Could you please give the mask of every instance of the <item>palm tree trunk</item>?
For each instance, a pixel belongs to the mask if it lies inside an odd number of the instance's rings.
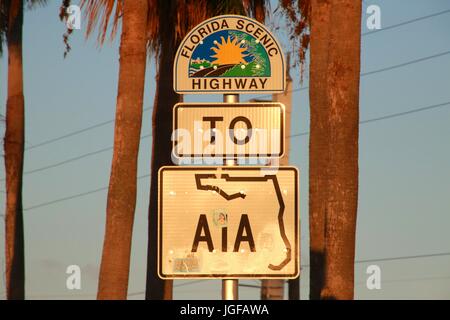
[[[356,226],[358,195],[358,157],[360,58],[361,1],[347,0],[332,0],[330,38],[330,48],[327,72],[328,77],[327,94],[329,101],[328,124],[330,132],[329,149],[329,162],[327,166],[328,184],[328,195],[326,212],[325,237],[325,260],[326,264],[324,280],[324,289],[320,297],[327,299],[354,299],[354,265]]]
[[[173,281],[160,279],[157,272],[157,240],[158,190],[158,170],[163,166],[172,164],[171,158],[172,144],[171,140],[172,130],[172,108],[176,103],[181,101],[181,96],[175,93],[173,89],[173,67],[174,59],[178,45],[175,40],[175,22],[176,4],[172,1],[162,1],[160,5],[160,25],[162,37],[158,66],[158,72],[156,80],[157,87],[155,96],[153,114],[152,131],[153,139],[151,169],[151,180],[149,214],[149,225],[147,267],[146,300],[168,300],[172,299],[172,287]]]
[[[147,51],[147,40],[146,35],[148,7],[147,0],[125,0],[123,6],[123,23],[120,48],[120,61],[113,155],[111,173],[108,194],[106,218],[106,226],[98,289],[98,299],[126,299],[127,295],[133,225],[136,200],[137,163],[142,119],[142,111]]]
[[[23,0],[11,0],[9,11],[7,39],[8,47],[8,88],[7,97],[6,128],[4,142],[7,199],[6,204],[5,232],[6,258],[6,290],[8,299],[25,299],[24,252],[24,241],[22,195],[22,181],[24,154],[24,106],[23,83],[22,42],[23,10]]]
[[[356,222],[358,193],[358,156],[360,45],[361,2],[352,0],[313,1],[312,8],[311,33],[311,90],[310,185],[311,293],[311,299],[352,299],[354,294],[354,265]]]
[[[330,137],[328,120],[327,83],[327,70],[329,50],[330,12],[331,0],[312,0],[311,4],[310,63],[310,87],[309,91],[310,101],[310,132],[309,155],[309,219],[310,241],[310,300],[319,299],[323,287],[324,277],[325,226],[325,217],[327,196],[328,176],[325,170],[329,163],[328,146]]]

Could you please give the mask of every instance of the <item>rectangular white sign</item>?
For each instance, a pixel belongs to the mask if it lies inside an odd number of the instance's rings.
[[[162,167],[159,173],[158,230],[158,273],[162,279],[187,278],[295,278],[299,273],[299,189],[298,172],[295,167],[281,167],[275,171],[269,171],[267,167],[171,167]]]
[[[174,106],[173,133],[173,154],[178,158],[216,157],[221,158],[277,158],[282,156],[284,152],[285,117],[283,104],[275,102],[260,103],[181,103]]]

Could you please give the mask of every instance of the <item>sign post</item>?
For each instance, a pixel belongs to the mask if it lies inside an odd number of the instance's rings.
[[[222,300],[238,300],[239,298],[238,281],[237,279],[225,279],[223,280],[222,281]],[[239,101],[239,95],[237,94],[224,94],[223,97],[223,102],[228,103],[238,103]],[[237,161],[234,159],[229,159],[227,163],[225,163],[229,166],[237,165]]]
[[[174,106],[173,130],[173,161],[178,164],[187,164],[186,159],[202,166],[170,166],[161,168],[158,175],[158,274],[163,279],[209,278],[222,280],[222,300],[238,300],[238,279],[292,279],[299,275],[299,173],[295,167],[237,166],[239,160],[260,159],[265,164],[283,156],[285,140],[285,113],[283,104],[273,102],[259,103],[239,103],[239,93],[271,93],[284,92],[286,86],[284,57],[279,42],[264,25],[247,17],[235,15],[224,15],[205,20],[188,33],[180,44],[174,62],[174,91],[181,94],[223,94],[223,103],[182,103]],[[218,166],[205,166],[210,158],[217,161]]]

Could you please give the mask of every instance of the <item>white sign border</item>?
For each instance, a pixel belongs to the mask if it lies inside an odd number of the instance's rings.
[[[178,129],[176,126],[177,109],[181,107],[187,107],[187,108],[195,106],[228,107],[246,107],[244,106],[252,107],[256,106],[260,107],[266,105],[272,105],[270,106],[278,105],[281,109],[281,123],[280,146],[281,152],[277,155],[269,155],[265,156],[257,155],[239,155],[233,154],[213,155],[201,155],[193,154],[180,156],[176,151],[175,145],[176,145],[177,138],[173,136],[172,147],[172,154],[177,160],[190,159],[200,159],[210,157],[228,159],[280,159],[286,155],[286,146],[285,142],[286,136],[286,108],[283,103],[274,101],[276,102],[250,102],[228,103],[224,102],[214,103],[187,103],[181,102],[174,105],[172,115],[172,124],[174,132]]]
[[[295,219],[296,223],[294,231],[296,240],[294,238],[295,248],[293,251],[295,264],[295,274],[272,274],[268,275],[256,274],[218,274],[210,275],[186,274],[166,275],[162,273],[162,222],[162,187],[163,183],[162,174],[164,170],[181,170],[204,171],[219,170],[226,171],[249,170],[267,170],[271,167],[263,166],[190,166],[162,166],[158,172],[158,210],[157,259],[157,272],[159,277],[163,280],[190,279],[294,279],[300,276],[300,206],[299,202],[300,198],[300,189],[299,184],[300,172],[298,168],[293,166],[285,166],[276,168],[276,170],[293,170],[295,173],[295,195]]]

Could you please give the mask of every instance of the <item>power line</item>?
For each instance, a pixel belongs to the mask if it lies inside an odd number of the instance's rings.
[[[360,124],[364,124],[378,121],[383,120],[394,118],[411,114],[419,112],[425,111],[442,107],[450,105],[450,101],[446,102],[432,105],[415,109],[403,112],[396,113],[384,116],[374,118],[361,121]]]
[[[381,283],[383,284],[399,282],[407,282],[422,281],[439,280],[443,280],[450,279],[450,276],[438,276],[434,277],[428,277],[412,278],[398,279],[382,280]],[[261,286],[256,285],[240,284],[239,283],[239,287],[245,287],[255,289],[261,289]],[[360,282],[355,282],[354,286],[362,285],[366,284],[365,280]],[[275,287],[273,288],[277,288],[279,287]]]
[[[63,139],[94,129],[114,122],[114,119],[106,121],[78,130],[72,132],[58,137],[56,137],[28,147],[24,150],[29,150],[43,146]],[[384,28],[368,32],[361,34],[364,36],[384,31],[396,28],[405,25],[413,23],[441,15],[448,13],[450,9],[428,15],[420,17],[405,21],[404,22],[385,27]],[[152,109],[152,107],[148,107],[143,109],[144,112]]]
[[[382,280],[382,284],[401,282],[428,281],[439,280],[446,280],[450,279],[450,276],[432,276],[428,277],[408,278]],[[36,298],[34,299],[45,298],[77,297],[81,298],[82,297],[95,297],[97,293],[92,293],[88,294],[64,294],[66,295],[56,294],[49,295],[39,294],[27,295],[28,298]],[[252,288],[257,289],[261,289],[261,286],[245,284],[239,284],[240,287]],[[136,296],[145,294],[145,291],[140,291],[138,292],[134,292],[127,294],[127,298],[128,297]],[[360,282],[355,282],[355,286],[366,284],[365,280]],[[205,282],[211,279],[206,279],[204,280],[198,280],[198,282]],[[192,284],[194,283],[188,283],[185,285]],[[177,285],[173,288],[178,287]]]
[[[393,118],[408,115],[414,113],[430,110],[450,105],[450,101],[443,103],[432,105],[411,110],[403,112],[397,113],[375,118],[368,119],[360,121],[360,124],[364,124]],[[60,202],[80,197],[101,191],[107,189],[108,187],[101,188],[85,192],[62,198],[32,206],[24,209],[26,211],[49,205]],[[290,138],[307,135],[310,133],[308,132],[304,132],[302,133],[294,134],[287,137]],[[147,175],[140,176],[136,179],[140,179],[151,176],[150,174],[145,174]]]
[[[179,287],[181,287],[194,284],[199,283],[203,283],[207,281],[211,281],[215,279],[203,279],[201,280],[194,280],[187,282],[175,285],[174,284],[174,288]]]
[[[377,33],[383,31],[390,30],[402,26],[413,23],[431,18],[448,13],[450,12],[450,8],[446,10],[442,11],[432,14],[424,16],[423,16],[409,20],[396,24],[385,27],[371,31],[366,32],[361,35],[365,36]]]
[[[81,197],[95,193],[109,189],[108,188],[108,186],[107,186],[85,192],[57,199],[32,206],[23,209],[24,211],[28,211],[34,209],[42,207],[61,202]],[[138,180],[145,178],[150,177],[150,174],[146,174],[144,175],[138,176],[137,179]]]
[[[379,262],[396,261],[407,260],[423,258],[441,257],[446,256],[450,256],[450,252],[443,252],[441,253],[424,254],[418,255],[403,256],[393,257],[383,258],[367,259],[357,260],[356,259],[355,264],[361,264]],[[309,268],[311,264],[305,264],[307,265],[302,265],[301,267]]]
[[[438,108],[448,106],[450,105],[450,101],[442,103],[441,103],[419,108],[406,111],[383,116],[364,120],[360,121],[359,124],[363,124],[384,120],[399,117],[419,112],[421,112]],[[302,136],[308,135],[310,132],[309,131],[296,134],[290,135],[289,138],[297,137]]]
[[[422,258],[440,257],[445,256],[450,256],[450,252],[441,252],[443,253],[425,254],[420,255],[402,256],[396,257],[380,258],[360,260],[355,260],[355,264],[369,263],[376,262],[397,261],[402,260],[406,260]],[[256,288],[262,288],[258,285],[244,284],[243,283],[238,285],[241,287]],[[311,265],[307,264],[306,265],[302,265],[302,267],[311,267],[309,266]],[[425,280],[425,278],[416,278],[416,280]],[[397,281],[405,281],[408,279],[400,279]],[[186,285],[192,284],[196,281],[193,281],[193,283],[186,283]],[[441,278],[449,278],[447,277],[438,277]],[[203,280],[199,280],[195,282],[198,282]],[[437,277],[433,277],[434,280]],[[390,281],[394,281],[396,280],[392,280]]]
[[[46,297],[95,297],[97,293],[84,293],[86,294],[82,294],[62,295],[56,295],[58,294],[51,295],[35,294],[27,297],[39,298]],[[194,280],[184,283],[178,284],[173,286],[174,288],[181,287],[188,285],[191,285],[197,283],[209,281],[214,280],[212,279],[204,279],[202,280]],[[145,291],[135,291],[137,292],[132,292],[127,294],[127,297],[129,297],[141,295],[145,294]]]
[[[449,256],[450,252],[444,252],[440,253],[427,254],[417,255],[403,256],[397,257],[383,258],[371,259],[367,259],[359,260],[355,261],[355,264],[369,263],[376,262],[392,261],[407,260],[421,258],[427,258],[436,257]]]
[[[113,149],[113,147],[107,147],[91,152],[80,155],[60,162],[24,172],[25,175],[34,173],[50,169],[89,157],[103,152],[109,151]],[[424,57],[399,64],[375,70],[363,73],[361,73],[361,77],[391,70],[413,64],[436,58],[450,54],[450,50],[444,52]],[[306,90],[310,87],[305,87],[294,89],[287,92],[296,92]],[[141,137],[141,140],[152,136],[148,134]],[[294,135],[290,137],[294,137],[307,134],[306,132],[301,134]],[[258,98],[266,97],[270,97],[272,95],[265,95]],[[86,128],[78,131],[83,131],[90,130]],[[2,178],[0,181],[4,181],[6,178]],[[43,145],[42,144],[34,145],[36,146]],[[69,134],[74,135],[75,133]],[[416,110],[412,112],[417,112]]]
[[[358,264],[378,262],[397,261],[404,260],[408,260],[422,258],[441,257],[446,256],[450,256],[450,252],[444,252],[442,253],[426,254],[418,255],[404,256],[384,258],[369,259],[361,260],[356,260],[353,264]],[[449,275],[442,277],[433,277],[419,278],[401,279],[397,279],[382,281],[383,283],[411,281],[424,280],[450,279]],[[238,285],[242,287],[247,287],[251,288],[260,289],[261,287],[256,285],[240,284]],[[311,266],[308,264],[300,266],[303,267],[308,268]],[[355,283],[355,285],[357,284],[359,283]]]
[[[423,281],[438,280],[446,280],[450,279],[450,276],[432,276],[430,277],[410,278],[394,279],[382,280],[381,282],[383,285],[388,283],[405,282]],[[362,285],[367,283],[364,281],[361,282],[356,282],[355,285]]]
[[[444,52],[432,55],[402,63],[394,65],[389,67],[383,68],[368,72],[361,73],[361,77],[378,73],[403,67],[409,65],[417,63],[436,58],[450,54],[450,50]]]
[[[375,70],[362,73],[359,75],[362,77],[379,73],[399,68],[421,62],[433,59],[444,56],[450,54],[450,49],[449,51],[445,51],[440,53],[424,57],[416,59],[406,62]],[[303,91],[309,89],[309,86],[299,88],[288,91],[286,92],[296,92]],[[257,98],[269,97],[272,95],[265,95],[264,96],[260,96]]]
[[[359,260],[355,261],[355,264],[363,263],[393,261],[414,259],[423,258],[439,257],[446,256],[450,256],[450,252],[441,252],[443,253],[426,254],[394,257],[382,258],[369,259],[363,260]],[[394,279],[383,281],[383,283],[394,282],[426,280],[446,279],[450,278],[450,277],[446,276],[440,276],[438,277],[425,277],[421,278],[399,279]],[[204,279],[200,280],[194,280],[180,284],[174,285],[174,288],[186,286],[204,282],[209,281],[216,280],[214,279]],[[242,283],[238,285],[241,287],[256,288],[260,289],[260,286]],[[95,296],[97,294],[93,293],[91,294],[65,295],[69,297]],[[126,296],[135,296],[145,294],[145,291],[139,291],[130,293]],[[302,267],[308,267],[311,265],[302,265]],[[37,298],[43,295],[37,295],[33,295]],[[57,297],[61,295],[53,295]]]
[[[74,131],[64,135],[53,138],[50,139],[37,144],[35,144],[24,149],[27,150],[27,151],[36,148],[49,144],[68,138],[82,133],[93,129],[101,127],[114,122],[115,120],[116,119],[112,119],[96,124],[92,125],[88,127]],[[143,109],[143,113],[154,108],[153,107],[148,107]]]
[[[101,127],[103,126],[114,122],[114,119],[106,121],[105,121],[85,128],[71,132],[67,134],[54,138],[47,140],[29,147],[25,148],[26,151],[46,145],[52,143],[65,139],[72,136],[77,135],[90,130]]]
[[[24,172],[24,175],[30,174],[54,168],[60,166],[86,158],[92,156],[108,151],[112,150],[114,146],[110,146],[110,147],[103,148],[98,150],[83,154],[82,155],[67,159],[53,164],[30,170]],[[152,136],[152,134],[149,134],[141,136],[140,140],[142,140]],[[5,178],[1,178],[0,181],[5,181]]]

